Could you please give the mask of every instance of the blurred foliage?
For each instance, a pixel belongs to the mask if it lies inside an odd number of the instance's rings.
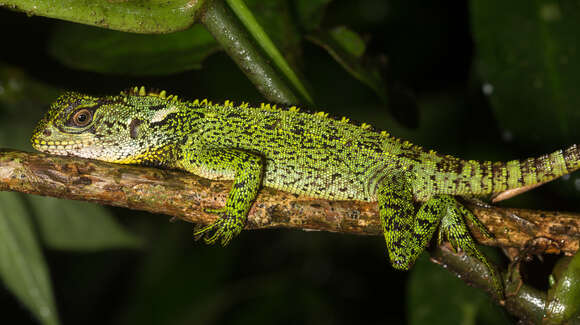
[[[344,26],[339,26],[328,31],[321,31],[317,33],[308,35],[308,39],[325,49],[338,63],[355,78],[359,80],[373,90],[378,97],[387,105],[387,89],[385,83],[380,74],[379,65],[375,63],[368,68],[361,59],[366,47],[364,42],[358,34]]]
[[[58,318],[46,264],[43,258],[39,244],[33,230],[32,222],[19,195],[15,193],[0,193],[0,275],[4,283],[35,316],[44,324],[58,325]]]
[[[576,33],[580,16],[580,3],[573,1],[539,1],[531,3],[527,1],[473,0],[472,5],[472,23],[475,41],[478,47],[476,58],[477,67],[486,88],[499,125],[518,142],[524,143],[531,141],[544,144],[561,143],[576,143],[580,137],[580,130],[577,126],[577,122],[580,117],[578,106],[580,95],[576,88],[580,81],[580,65],[578,60],[580,41]],[[520,118],[531,115],[537,117],[541,124],[521,123]]]
[[[10,235],[2,235],[0,247],[20,247],[16,250],[0,250],[0,270],[6,289],[0,292],[4,320],[15,319],[19,324],[56,323],[56,309],[64,324],[314,323],[318,324],[383,323],[507,323],[513,321],[484,296],[423,257],[410,274],[393,270],[387,261],[383,239],[321,233],[278,230],[244,232],[228,248],[210,247],[191,241],[191,225],[167,223],[167,217],[88,204],[0,193],[0,222]],[[251,12],[315,98],[318,109],[372,123],[376,127],[429,148],[470,159],[508,160],[554,151],[579,138],[575,126],[579,122],[576,59],[576,3],[571,1],[509,2],[489,1],[453,2],[388,0],[317,0],[269,1],[247,0]],[[29,150],[29,134],[49,103],[65,88],[98,94],[112,93],[135,84],[167,89],[185,98],[206,97],[219,101],[262,101],[260,94],[200,26],[170,35],[132,35],[20,14],[0,9],[0,24],[6,32],[0,57],[0,146]],[[522,207],[576,211],[580,178],[573,175],[501,204]],[[26,266],[28,273],[10,271],[16,262]]]
[[[170,34],[152,35],[133,34],[70,23],[62,23],[52,31],[49,46],[50,53],[63,64],[72,68],[107,74],[144,76],[153,75],[168,75],[200,67],[203,60],[211,54],[217,51],[219,47],[210,34],[202,27],[198,25],[186,30]]]
[[[38,228],[44,242],[49,248],[56,249],[90,251],[114,248],[134,248],[139,247],[140,241],[137,237],[126,232],[113,217],[108,210],[103,207],[93,204],[72,201],[65,204],[60,200],[54,198],[34,196],[29,196],[28,198],[33,214],[43,217],[37,218]]]

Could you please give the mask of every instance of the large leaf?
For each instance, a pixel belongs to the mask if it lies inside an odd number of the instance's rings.
[[[580,28],[580,4],[576,1],[527,1],[473,0],[471,4],[473,31],[476,45],[477,67],[484,82],[484,92],[488,95],[501,127],[512,134],[516,140],[547,144],[567,142],[576,143],[580,137],[580,130],[577,126],[577,122],[580,118],[580,92],[576,89],[580,83],[580,39],[577,32]],[[526,123],[531,117],[536,123]]]
[[[144,35],[119,32],[76,24],[62,23],[54,31],[49,43],[49,51],[58,60],[69,67],[108,74],[125,74],[138,76],[149,75],[166,75],[193,69],[199,69],[203,60],[220,48],[211,35],[201,25],[196,25],[184,31],[161,35]]]
[[[44,241],[49,247],[66,250],[99,250],[115,248],[135,248],[140,244],[140,240],[125,230],[106,209],[95,204],[84,202],[61,200],[54,198],[35,196],[28,197],[36,214],[40,232]]]
[[[165,33],[182,30],[192,24],[203,1],[179,0],[143,0],[137,1],[115,0],[62,0],[58,1],[50,0],[0,0],[0,6],[22,11],[29,16],[37,15],[43,16],[113,29],[139,33]]]
[[[16,193],[2,192],[0,196],[0,275],[4,283],[15,296],[44,324],[59,324],[50,280],[46,264],[35,235],[30,217],[24,207],[21,200]]]

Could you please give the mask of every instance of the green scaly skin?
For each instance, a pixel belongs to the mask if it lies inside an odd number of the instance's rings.
[[[378,202],[381,219],[390,259],[394,268],[408,270],[439,228],[438,241],[446,237],[453,246],[481,260],[491,271],[495,287],[500,292],[502,285],[495,270],[477,248],[466,226],[465,218],[470,219],[483,234],[491,236],[486,229],[455,197],[502,193],[510,189],[528,187],[553,179],[580,168],[580,152],[576,146],[539,157],[505,163],[468,161],[427,151],[406,141],[401,141],[384,132],[376,132],[367,124],[355,125],[345,118],[332,120],[324,112],[305,113],[294,107],[284,109],[268,105],[252,107],[245,103],[237,107],[227,100],[222,106],[205,100],[186,102],[164,92],[154,92],[135,87],[116,96],[94,97],[76,93],[67,93],[58,98],[34,132],[31,143],[38,150],[55,154],[77,156],[124,164],[137,164],[178,169],[211,179],[234,180],[225,207],[210,211],[221,216],[217,222],[195,231],[195,236],[204,238],[207,243],[221,242],[224,246],[243,229],[250,208],[261,186],[268,187],[316,198]]]

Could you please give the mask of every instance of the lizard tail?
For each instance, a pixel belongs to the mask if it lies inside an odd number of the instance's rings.
[[[426,173],[421,182],[426,185],[422,187],[428,189],[427,193],[436,193],[458,195],[478,195],[493,194],[492,202],[501,201],[534,188],[554,179],[572,172],[580,168],[580,147],[573,145],[568,148],[534,158],[504,162],[494,162],[488,161],[480,162],[472,160],[466,161],[450,156],[439,157],[439,159],[431,163],[437,173],[432,174]],[[421,192],[417,197],[421,198]]]
[[[511,197],[526,191],[557,178],[570,173],[580,168],[580,149],[577,145],[573,145],[564,150],[559,150],[552,153],[533,158],[494,163],[490,162],[481,163],[481,183],[483,192],[494,193],[492,200],[494,202],[500,201]]]

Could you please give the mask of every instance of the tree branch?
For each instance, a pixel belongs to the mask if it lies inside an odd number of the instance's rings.
[[[169,215],[190,222],[207,224],[216,220],[216,215],[204,213],[204,208],[214,208],[224,206],[232,182],[224,181],[212,181],[184,172],[127,165],[113,164],[73,157],[66,157],[4,149],[0,149],[0,190],[15,191],[61,198],[87,201]],[[290,228],[367,235],[382,235],[376,203],[348,201],[332,201],[308,198],[271,189],[263,188],[248,215],[247,229],[270,228]],[[472,233],[480,243],[505,247],[526,248],[528,252],[541,252],[573,254],[578,248],[580,233],[580,214],[549,212],[481,206],[466,202],[467,207],[496,235],[495,239],[485,238],[472,226]],[[432,249],[432,259],[460,275],[462,279],[485,290],[498,302],[520,317],[536,319],[542,315],[545,294],[524,285],[519,285],[503,300],[495,295],[489,272],[480,260],[461,254],[453,253],[446,245]]]
[[[229,181],[212,181],[190,174],[178,171],[114,164],[85,159],[0,149],[0,190],[5,190],[92,202],[169,215],[190,222],[207,224],[215,221],[217,216],[203,212],[205,208],[216,208],[224,205],[231,185]],[[368,235],[378,235],[382,234],[376,203],[348,201],[332,201],[308,198],[271,189],[263,188],[249,214],[247,229],[268,228],[291,228]],[[531,243],[540,251],[571,255],[578,249],[580,234],[580,214],[539,211],[493,207],[485,207],[465,203],[474,213],[495,235],[495,239],[483,238],[477,230],[472,229],[475,238],[482,244],[506,247],[525,247]]]

